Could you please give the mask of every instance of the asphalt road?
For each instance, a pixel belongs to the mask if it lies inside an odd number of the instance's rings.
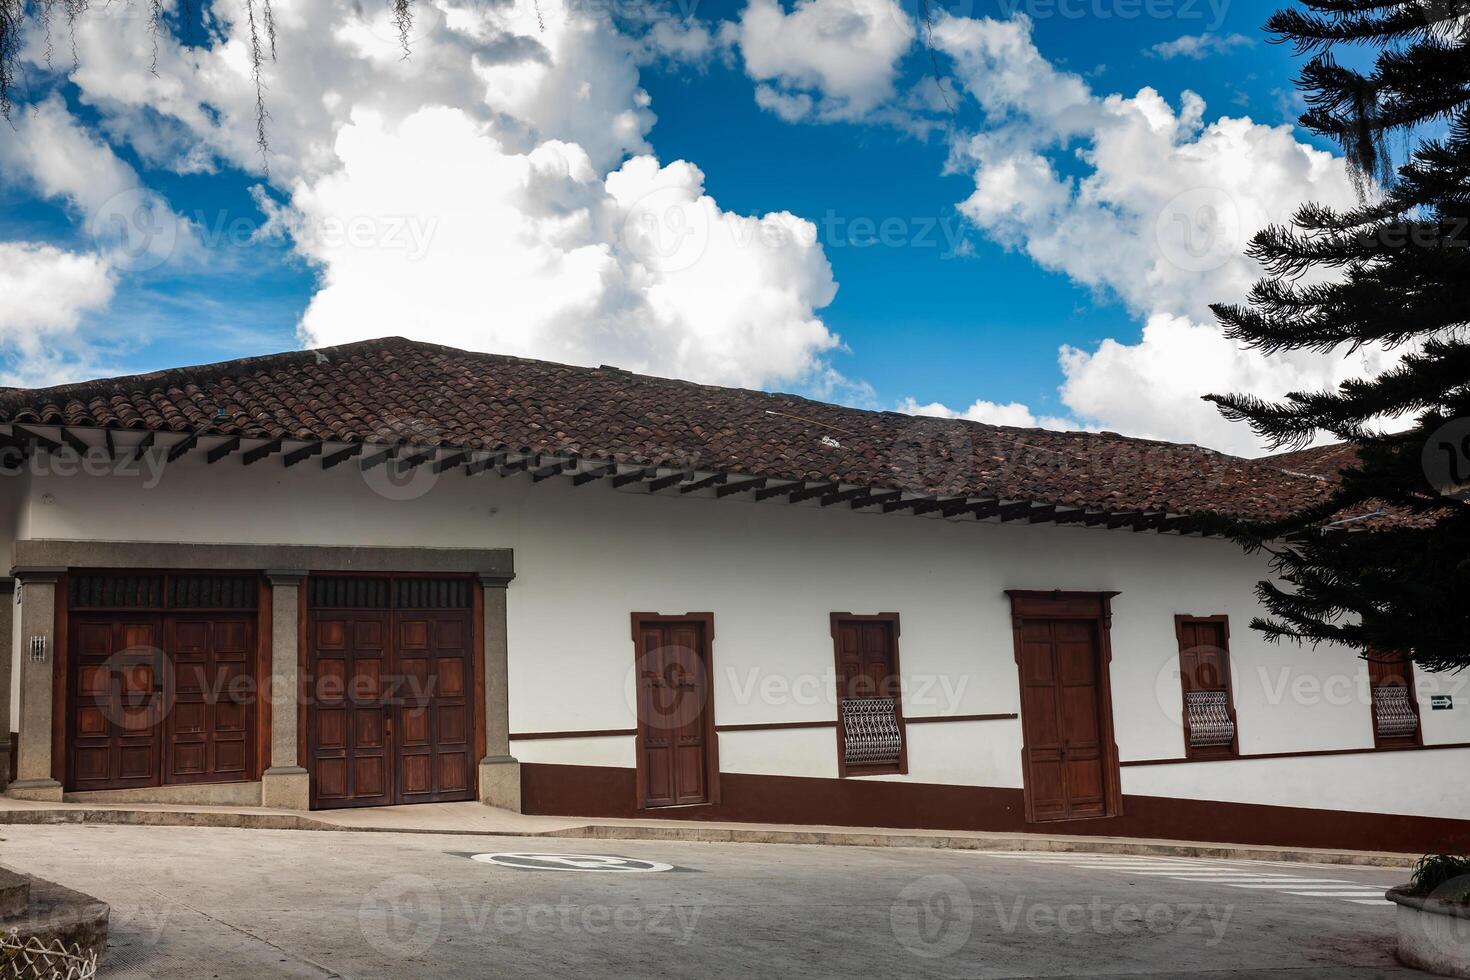
[[[78,826],[0,827],[0,865],[47,877],[113,904],[106,976],[121,978],[432,977],[777,977],[781,978],[1162,976],[1355,978],[1426,975],[1399,968],[1392,958],[1393,909],[1380,895],[1404,876],[1394,870],[1249,862],[1076,855],[1008,855],[919,849],[569,840],[434,835]],[[565,859],[498,858],[496,864],[474,855],[549,852],[629,860]]]

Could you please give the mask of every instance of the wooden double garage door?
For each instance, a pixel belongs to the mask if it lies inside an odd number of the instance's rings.
[[[67,579],[67,682],[68,686],[66,788],[71,791],[143,788],[190,783],[250,780],[257,777],[257,611],[260,585],[257,576],[146,573],[72,574]]]
[[[464,800],[474,799],[476,682],[471,580],[404,577],[310,577],[307,581],[307,746],[313,809]]]

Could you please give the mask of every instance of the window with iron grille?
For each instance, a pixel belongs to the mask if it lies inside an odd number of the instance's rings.
[[[837,680],[839,773],[844,776],[907,771],[897,647],[898,614],[867,616],[831,615]]]
[[[1368,657],[1368,664],[1375,746],[1380,747],[1410,746],[1420,744],[1419,720],[1413,680],[1412,663],[1402,655],[1371,652]]]
[[[1195,617],[1176,616],[1176,632],[1179,648],[1180,675],[1184,701],[1183,719],[1186,753],[1188,758],[1218,758],[1236,756],[1238,749],[1238,735],[1230,683],[1228,619],[1224,616]]]

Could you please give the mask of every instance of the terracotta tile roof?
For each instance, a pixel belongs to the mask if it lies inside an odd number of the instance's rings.
[[[1335,443],[1322,446],[1280,453],[1265,457],[1262,461],[1277,465],[1290,472],[1320,477],[1338,482],[1342,470],[1358,461],[1357,447],[1349,443]]]
[[[0,423],[213,433],[246,437],[401,444],[475,450],[523,450],[632,464],[661,464],[783,480],[826,481],[930,495],[1017,500],[1109,511],[1189,514],[1212,511],[1253,518],[1278,517],[1320,498],[1326,483],[1290,474],[1269,462],[1242,459],[1198,447],[1094,433],[1026,429],[846,408],[790,395],[743,390],[461,350],[397,338],[385,338],[312,351],[299,351],[50,388],[0,393]]]

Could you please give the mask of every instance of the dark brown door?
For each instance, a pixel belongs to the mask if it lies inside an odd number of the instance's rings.
[[[69,688],[72,694],[69,716],[69,789],[79,791],[144,787],[160,785],[160,752],[159,721],[162,715],[164,662],[161,619],[156,616],[73,616],[70,623]]]
[[[1035,820],[1053,820],[1105,816],[1108,791],[1108,777],[1102,730],[1102,693],[1098,623],[1091,620],[1025,620],[1020,624],[1021,654],[1022,715],[1027,756],[1025,776]]]
[[[254,769],[253,743],[255,619],[251,615],[179,615],[165,618],[165,644],[171,668],[165,693],[170,709],[165,716],[163,737],[165,782],[179,783],[250,779]]]
[[[353,610],[349,611],[313,611],[308,615],[309,669],[309,741],[312,806],[323,808],[393,804],[393,768],[389,745],[393,708],[389,693],[392,671],[389,641],[389,611]]]
[[[474,631],[469,602],[469,580],[363,577],[312,577],[309,581],[307,687],[312,696],[308,709],[308,753],[314,809],[467,800],[474,798]],[[339,603],[378,608],[320,608]]]
[[[396,701],[397,802],[404,803],[463,800],[471,797],[472,750],[471,739],[472,702],[470,696],[472,671],[470,615],[466,611],[395,612],[397,642]]]
[[[695,621],[643,621],[638,622],[638,767],[643,807],[656,807],[710,803],[709,772],[711,747],[708,654],[705,624]]]

